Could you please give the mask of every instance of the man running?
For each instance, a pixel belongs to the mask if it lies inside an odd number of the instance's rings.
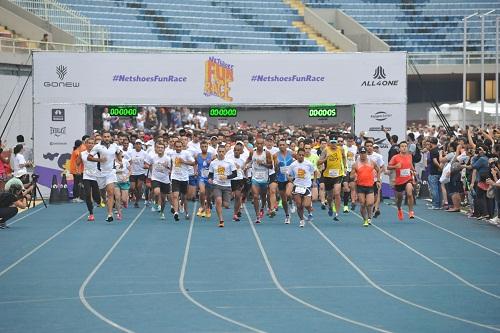
[[[208,150],[208,141],[201,141],[200,145],[201,153],[197,154],[195,159],[197,164],[198,181],[199,193],[199,198],[200,206],[196,216],[210,218],[211,216],[211,211],[210,207],[211,203],[210,192],[210,185],[208,181],[209,170],[209,166],[213,158],[212,154]]]
[[[312,183],[311,178],[314,174],[315,168],[310,162],[304,159],[305,155],[305,151],[303,148],[299,148],[296,156],[297,160],[290,165],[289,179],[293,182],[293,193],[298,215],[300,220],[299,224],[300,228],[305,226],[304,215],[304,208],[311,212],[312,208],[311,193],[311,189]],[[311,214],[310,216],[308,220],[311,221]]]
[[[276,177],[274,161],[275,163],[275,157],[279,150],[279,148],[274,146],[274,138],[272,135],[268,135],[266,139],[265,144],[264,150],[270,152],[273,159],[273,167],[269,171],[269,180],[268,203],[268,215],[273,218],[276,214],[276,210],[278,206],[277,203],[277,197],[278,183]]]
[[[231,179],[237,178],[237,170],[235,166],[232,162],[225,160],[225,148],[223,145],[219,145],[217,151],[217,158],[210,163],[208,176],[210,185],[212,183],[212,190],[215,200],[216,210],[219,220],[219,227],[224,227],[224,221],[222,211],[222,206],[228,209],[231,196]]]
[[[270,152],[264,150],[264,139],[260,137],[256,139],[256,148],[248,158],[247,163],[251,163],[252,171],[252,185],[253,203],[256,214],[256,222],[257,224],[261,223],[262,218],[264,214],[264,207],[266,203],[266,197],[269,178],[269,171],[273,166],[272,157]],[[259,207],[259,196],[261,200],[261,207]]]
[[[385,170],[385,163],[383,158],[381,154],[374,152],[374,142],[370,139],[365,141],[365,146],[367,150],[367,155],[370,160],[376,163],[380,170],[380,174],[383,174]],[[374,206],[374,213],[373,217],[376,218],[380,215],[380,208],[379,210],[381,191],[381,183],[374,188],[375,201]],[[378,179],[374,178],[375,182]]]
[[[185,198],[188,189],[189,173],[189,166],[194,166],[195,162],[192,154],[185,150],[183,150],[183,143],[180,141],[175,141],[175,152],[171,153],[172,165],[173,163],[171,176],[172,184],[172,207],[171,211],[174,215],[175,221],[179,221],[179,199],[182,197],[185,209],[185,218],[189,220],[189,213],[187,205],[187,201]]]
[[[156,153],[147,157],[144,163],[144,169],[151,169],[151,173],[153,196],[153,204],[152,206],[155,210],[160,212],[160,219],[165,220],[164,210],[168,194],[171,192],[170,172],[172,167],[172,162],[169,156],[165,154],[165,145],[162,143],[154,144]]]
[[[355,144],[353,135],[348,135],[346,138],[346,144],[344,147],[346,158],[346,167],[347,165],[346,173],[346,177],[344,177],[343,188],[344,213],[347,213],[349,210],[348,205],[349,197],[349,193],[351,200],[351,210],[355,210],[356,196],[356,191],[355,182],[351,181],[350,173],[355,162],[358,149]]]
[[[115,183],[117,182],[116,172],[114,166],[116,152],[120,150],[115,143],[111,143],[112,139],[110,131],[103,131],[102,136],[102,142],[94,146],[87,157],[87,160],[93,162],[97,162],[97,168],[98,172],[96,178],[98,185],[101,190],[106,188],[107,208],[107,216],[106,221],[110,223],[113,221],[113,212]]]
[[[288,148],[288,146],[285,140],[281,139],[278,143],[279,152],[274,157],[275,161],[274,163],[276,170],[276,177],[278,184],[278,188],[281,199],[282,204],[285,214],[285,224],[290,224],[290,218],[289,213],[288,200],[291,194],[292,186],[288,178],[289,169],[294,160],[291,152]]]
[[[377,164],[369,159],[368,160],[366,147],[360,147],[359,152],[359,160],[353,164],[351,170],[351,179],[356,185],[357,196],[360,204],[360,210],[364,223],[362,225],[366,227],[370,225],[373,211],[374,197],[374,176],[376,174],[377,184],[380,184],[380,170]]]
[[[226,160],[234,164],[236,168],[237,172],[237,176],[233,179],[231,179],[231,189],[233,193],[234,199],[234,204],[233,221],[237,222],[240,221],[241,212],[240,212],[242,200],[242,191],[246,182],[244,175],[244,169],[246,160],[243,155],[243,144],[238,141],[232,150],[232,156],[228,153],[226,156]]]
[[[92,222],[96,220],[93,213],[93,199],[99,206],[101,201],[101,196],[99,192],[99,188],[96,179],[98,172],[97,167],[97,163],[91,161],[87,158],[91,151],[94,146],[94,138],[88,138],[85,142],[86,150],[81,152],[78,158],[79,160],[80,158],[83,165],[83,177],[84,193],[85,200],[87,207],[89,213],[87,221]]]
[[[146,175],[146,171],[144,168],[144,162],[147,156],[146,152],[142,148],[142,140],[137,139],[134,144],[134,149],[129,154],[131,166],[130,187],[130,191],[134,196],[135,200],[134,207],[137,208],[139,207],[139,200],[141,199],[143,190],[143,186]]]
[[[335,212],[334,221],[339,221],[338,216],[340,209],[341,200],[340,195],[342,182],[346,167],[346,162],[343,151],[337,144],[337,139],[332,138],[329,145],[322,153],[317,163],[318,166],[325,165],[322,175],[323,181],[325,184],[325,190],[327,194],[328,208],[328,215],[333,217],[332,203],[334,198],[336,211]]]
[[[414,214],[413,207],[414,203],[413,190],[413,184],[415,171],[413,166],[411,153],[408,152],[408,146],[406,141],[402,141],[399,145],[399,153],[393,156],[392,157],[388,165],[388,170],[395,170],[395,185],[394,187],[396,199],[396,203],[398,210],[397,215],[400,222],[404,217],[401,206],[404,192],[406,192],[408,206],[409,210],[408,214],[410,219],[414,219]]]

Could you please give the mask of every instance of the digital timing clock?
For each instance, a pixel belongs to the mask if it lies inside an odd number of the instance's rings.
[[[138,107],[136,106],[108,106],[108,111],[112,117],[113,116],[124,117],[137,116],[138,112]]]
[[[309,114],[308,112],[309,117],[316,117],[323,118],[332,117],[336,117],[337,115],[336,105],[332,104],[334,105],[313,105],[309,106]]]
[[[234,107],[211,107],[209,111],[209,117],[223,118],[232,117],[237,117],[237,113],[238,113],[237,109]]]

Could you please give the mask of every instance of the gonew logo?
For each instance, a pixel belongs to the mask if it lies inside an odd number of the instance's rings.
[[[67,76],[69,71],[68,70],[67,66],[61,65],[60,65],[56,67],[56,74],[59,79],[60,82],[54,81],[47,81],[43,82],[44,87],[51,88],[60,88],[58,87],[67,88],[76,88],[80,86],[80,82],[63,81],[66,76]]]
[[[62,65],[56,67],[56,73],[61,81],[63,80],[67,73],[67,67]]]
[[[368,80],[362,81],[361,86],[364,87],[387,86],[398,86],[399,81],[397,80],[385,80],[388,76],[386,73],[384,68],[380,65],[375,68],[374,73],[371,77],[375,80]]]
[[[383,67],[382,66],[378,66],[375,70],[375,72],[373,76],[374,79],[379,79],[379,80],[387,78]]]
[[[216,96],[227,102],[233,101],[233,97],[230,96],[230,85],[234,80],[234,66],[225,62],[221,59],[211,56],[205,63],[205,73],[204,96]]]
[[[369,117],[378,121],[383,121],[393,116],[392,115],[392,114],[387,113],[383,111],[380,111],[373,114]]]

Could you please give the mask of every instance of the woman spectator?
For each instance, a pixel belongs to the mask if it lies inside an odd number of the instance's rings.
[[[19,144],[15,146],[13,153],[14,153],[13,168],[14,173],[14,177],[19,178],[25,186],[30,183],[29,182],[29,175],[27,169],[27,167],[31,165],[30,162],[26,161],[23,155],[23,151],[24,149],[22,144]]]
[[[7,157],[4,157],[2,156],[3,150],[4,149],[0,148],[0,191],[3,191],[4,189],[5,183],[8,179],[8,174],[7,165],[9,161]]]
[[[102,114],[103,128],[105,131],[109,131],[111,127],[111,118],[112,118],[109,112],[107,107],[105,107]]]
[[[486,193],[488,186],[486,183],[487,178],[489,178],[489,168],[488,157],[486,156],[487,148],[482,145],[478,145],[476,149],[474,157],[472,158],[472,162],[470,166],[473,170],[473,177],[474,190],[476,195],[474,199],[474,216],[478,219],[484,219],[488,218],[487,200]]]

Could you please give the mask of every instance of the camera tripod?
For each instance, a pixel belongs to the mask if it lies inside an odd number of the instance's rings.
[[[37,191],[46,209],[47,207],[46,203],[45,201],[38,186],[37,180],[33,178],[32,182],[33,188],[32,195],[29,202],[27,206],[28,210],[31,206],[32,203],[34,208],[37,197]]]

